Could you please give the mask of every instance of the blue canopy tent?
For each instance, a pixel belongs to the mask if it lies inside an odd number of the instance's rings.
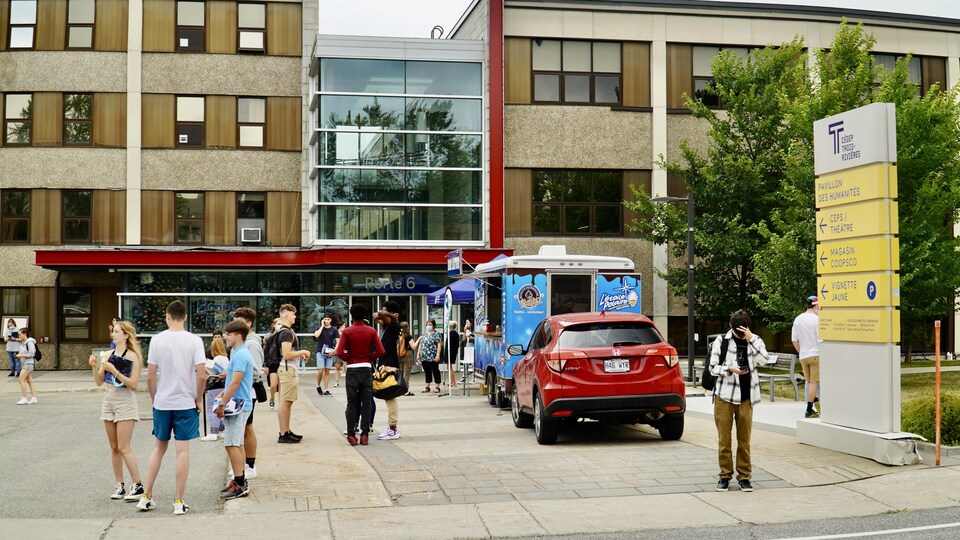
[[[469,304],[474,302],[474,292],[476,284],[476,280],[469,278],[462,278],[449,285],[427,294],[427,305],[443,305],[443,301],[445,293],[448,288],[452,291],[454,304]]]

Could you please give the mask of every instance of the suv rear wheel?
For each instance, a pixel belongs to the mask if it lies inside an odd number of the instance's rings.
[[[515,383],[511,395],[511,412],[514,425],[518,428],[530,428],[533,424],[533,417],[529,414],[521,410],[519,402],[519,398],[517,390],[517,386]]]
[[[684,415],[678,415],[674,416],[665,416],[656,426],[663,440],[679,440],[682,436],[684,429]]]
[[[559,423],[557,419],[547,416],[544,410],[539,392],[534,395],[534,427],[537,440],[539,444],[546,445],[551,445],[555,443],[558,437]]]

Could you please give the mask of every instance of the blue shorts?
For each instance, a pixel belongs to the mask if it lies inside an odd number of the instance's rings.
[[[318,357],[318,369],[332,369],[334,366],[335,355],[328,356],[321,354]]]
[[[196,409],[176,410],[160,410],[153,408],[153,434],[158,440],[165,441],[169,441],[172,430],[175,440],[180,441],[186,441],[199,438],[199,413]]]

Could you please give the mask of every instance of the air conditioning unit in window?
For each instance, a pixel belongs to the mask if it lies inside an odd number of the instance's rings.
[[[241,242],[246,243],[260,243],[262,238],[262,230],[259,228],[241,228]]]

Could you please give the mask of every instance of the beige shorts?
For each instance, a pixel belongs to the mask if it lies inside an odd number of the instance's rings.
[[[819,383],[820,381],[820,368],[819,370],[820,360],[818,356],[816,357],[810,357],[800,360],[804,377],[808,382]]]
[[[279,384],[279,400],[294,402],[298,397],[299,377],[298,371],[294,366],[288,367],[281,364],[278,370]]]
[[[101,416],[99,420],[117,422],[129,420],[140,421],[138,404],[135,393],[126,387],[118,388],[110,386],[106,389],[101,408]]]

